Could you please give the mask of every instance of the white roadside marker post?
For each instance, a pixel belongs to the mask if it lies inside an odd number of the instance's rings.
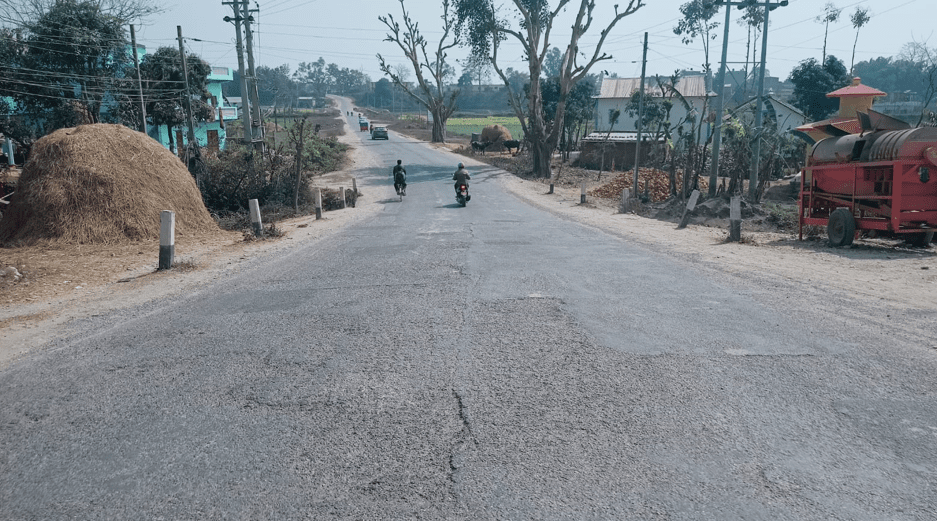
[[[316,220],[322,219],[322,199],[321,188],[316,188],[316,200],[315,204]]]
[[[585,205],[586,201],[586,184],[584,180],[581,184],[581,194],[580,203]]]
[[[343,186],[340,186],[339,189],[341,196],[341,208],[344,209],[346,208],[345,190]]]
[[[249,202],[249,208],[251,221],[254,234],[257,237],[263,237],[263,228],[259,206],[258,199],[251,199]]]
[[[739,196],[733,196],[730,201],[730,223],[729,242],[741,242],[741,221],[740,198]]]
[[[356,178],[352,177],[352,188],[353,192],[352,197],[352,207],[355,207],[357,197],[358,193],[357,189]]]
[[[174,253],[174,240],[175,214],[173,211],[165,210],[160,213],[160,244],[158,270],[164,270],[171,269],[173,263]]]
[[[698,190],[694,190],[691,194],[686,207],[683,214],[681,221],[677,228],[680,229],[686,228],[688,224],[689,218],[689,212],[694,210],[700,195],[700,193]]]

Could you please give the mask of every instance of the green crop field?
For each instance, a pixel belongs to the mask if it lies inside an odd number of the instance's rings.
[[[469,136],[473,133],[481,133],[483,128],[486,126],[498,124],[504,126],[510,131],[512,138],[520,140],[523,136],[523,131],[519,120],[513,116],[491,116],[487,117],[453,118],[447,119],[447,133]]]

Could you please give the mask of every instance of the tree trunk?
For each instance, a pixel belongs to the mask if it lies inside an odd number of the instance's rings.
[[[552,147],[541,140],[531,141],[531,148],[533,164],[533,170],[535,177],[546,178],[551,178],[552,174],[551,165]]]
[[[432,111],[433,118],[432,139],[432,143],[445,143],[446,139],[446,125],[444,117],[442,113],[445,107],[439,107]]]

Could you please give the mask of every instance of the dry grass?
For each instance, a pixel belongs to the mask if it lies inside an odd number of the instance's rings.
[[[169,210],[176,212],[176,235],[183,236],[218,231],[217,226],[205,208],[193,178],[179,159],[155,140],[121,125],[94,124],[57,130],[36,142],[17,186],[17,194],[0,222],[0,246],[18,246],[42,243],[87,244],[113,244],[159,238],[160,211]]]

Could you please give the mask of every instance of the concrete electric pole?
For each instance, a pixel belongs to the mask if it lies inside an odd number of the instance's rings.
[[[250,13],[253,11],[249,9],[249,0],[243,0],[241,5],[242,9],[242,16],[245,26],[245,42],[247,54],[248,66],[248,75],[249,89],[248,93],[251,99],[251,117],[252,123],[251,132],[253,145],[259,152],[263,152],[264,144],[265,130],[263,124],[260,108],[258,88],[253,53],[253,32],[251,29],[251,22],[253,22],[253,18]]]
[[[763,98],[764,80],[766,65],[766,54],[768,23],[768,13],[778,7],[787,6],[789,0],[781,0],[775,3],[768,0],[761,2],[750,0],[735,1],[721,0],[709,5],[726,5],[726,14],[721,65],[717,81],[718,95],[715,126],[713,133],[713,156],[711,165],[710,182],[708,194],[714,197],[717,182],[719,157],[720,153],[722,120],[724,108],[725,88],[725,79],[731,6],[736,6],[740,9],[748,7],[763,6],[765,10],[762,35],[763,37],[761,63],[757,93],[757,103],[755,119],[753,150],[753,154],[749,184],[749,198],[753,203],[756,197],[759,177],[760,157],[760,145],[763,121]]]
[[[247,78],[245,72],[243,44],[242,44],[241,21],[242,19],[239,8],[239,2],[237,0],[230,2],[222,2],[223,5],[231,5],[235,15],[233,18],[227,16],[222,19],[227,22],[234,22],[236,29],[236,50],[239,68],[239,73],[241,92],[241,110],[243,130],[242,142],[246,144],[251,143],[252,139],[251,132],[252,132],[250,108],[247,83]]]

